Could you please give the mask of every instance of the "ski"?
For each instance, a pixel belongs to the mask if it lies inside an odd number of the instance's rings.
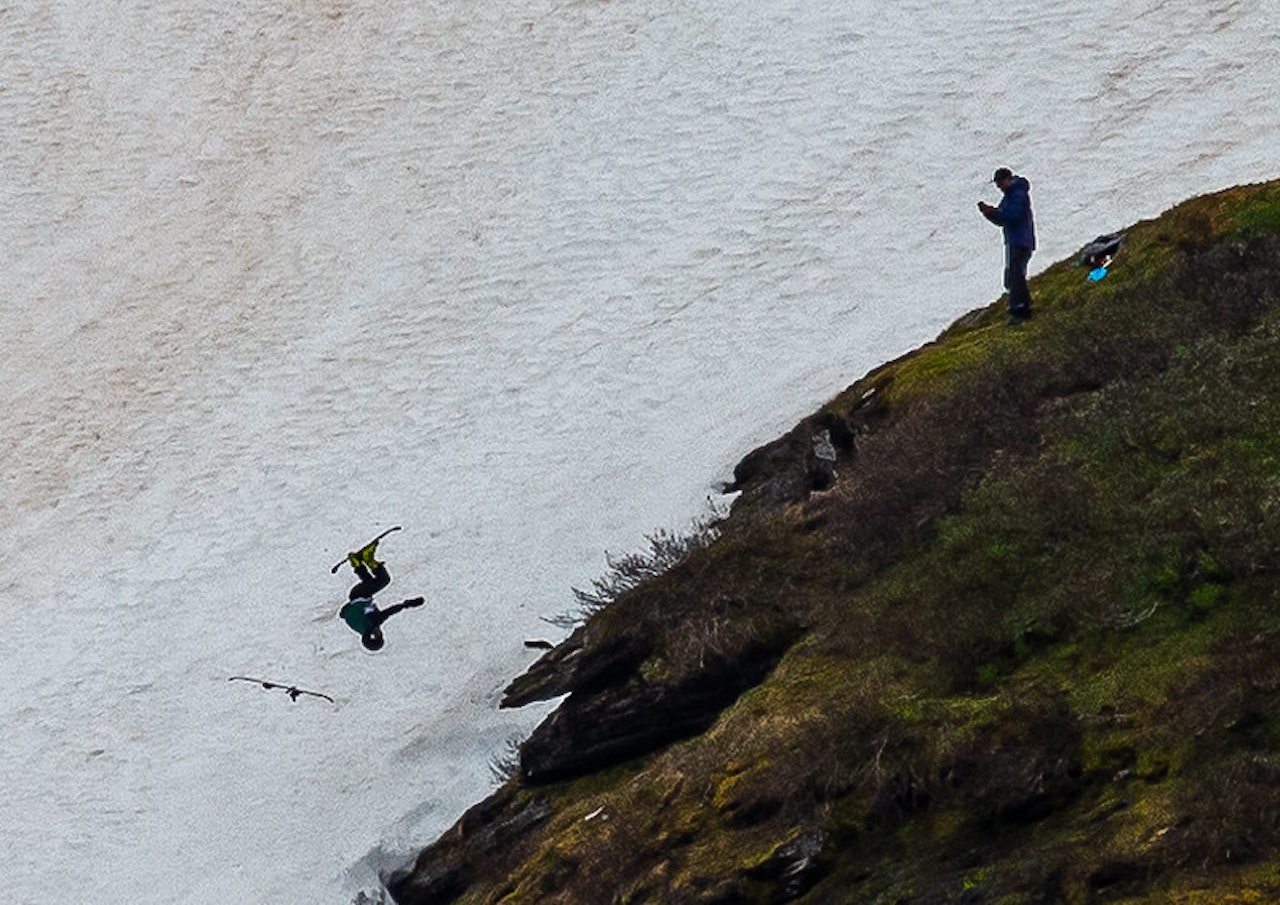
[[[379,541],[391,533],[402,529],[402,526],[397,525],[389,528],[367,543],[359,549],[363,549]],[[336,574],[341,567],[348,562],[348,558],[351,554],[348,554],[331,568],[331,574]]]
[[[304,695],[319,697],[336,704],[333,698],[321,692],[300,689],[296,686],[277,683],[257,678],[244,676],[232,676],[227,681],[245,681],[259,684],[265,689],[284,689],[292,700],[296,702],[299,696]]]

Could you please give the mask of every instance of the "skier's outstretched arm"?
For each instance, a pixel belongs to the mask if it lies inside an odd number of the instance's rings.
[[[414,598],[410,598],[381,610],[381,616],[380,623],[391,616],[403,610],[422,606],[425,598],[419,597]]]

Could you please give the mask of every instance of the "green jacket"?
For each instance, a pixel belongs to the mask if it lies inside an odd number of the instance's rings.
[[[371,629],[376,628],[378,623],[371,618],[378,611],[371,598],[356,598],[348,602],[342,609],[339,615],[353,630],[362,635]]]

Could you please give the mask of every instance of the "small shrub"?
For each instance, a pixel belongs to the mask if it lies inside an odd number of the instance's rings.
[[[662,529],[647,537],[648,550],[616,556],[606,553],[606,562],[610,571],[604,576],[594,580],[588,590],[573,588],[572,592],[578,605],[576,610],[553,617],[544,617],[545,621],[562,628],[571,628],[585,621],[591,616],[613,605],[621,597],[644,583],[658,578],[686,559],[691,553],[709,546],[719,537],[720,515],[713,515],[695,522],[688,532],[679,533]]]

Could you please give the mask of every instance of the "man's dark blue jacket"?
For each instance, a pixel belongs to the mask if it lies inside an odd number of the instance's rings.
[[[1003,199],[989,219],[1003,228],[1005,245],[1035,249],[1036,245],[1034,221],[1029,197],[1030,183],[1025,177],[1016,176],[1004,192]]]

